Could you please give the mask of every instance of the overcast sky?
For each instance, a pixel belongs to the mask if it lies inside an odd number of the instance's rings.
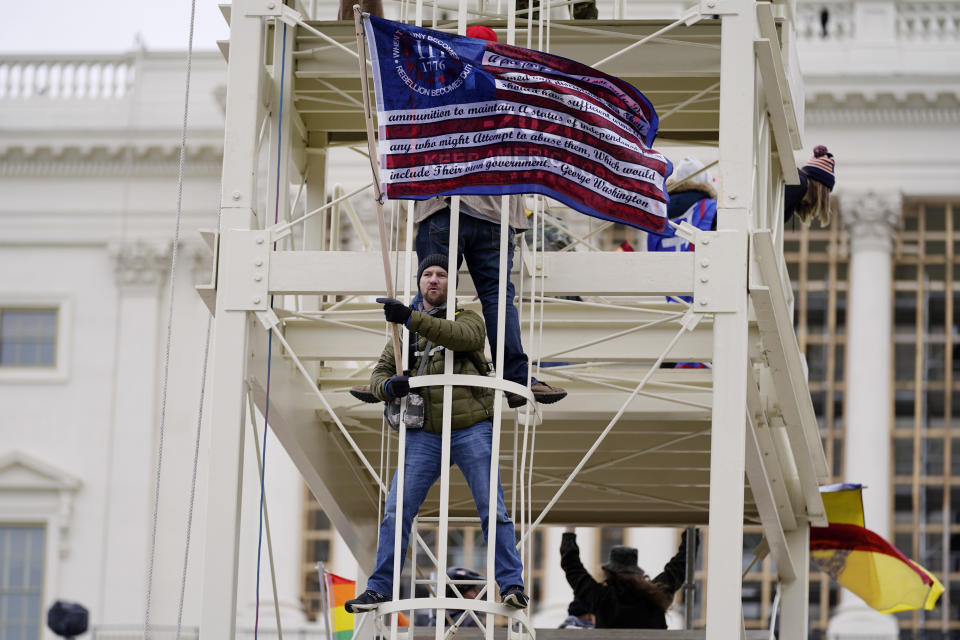
[[[151,50],[187,50],[191,1],[187,0],[47,0],[43,2],[0,0],[4,16],[0,21],[0,52],[8,53],[71,52],[118,52],[133,49],[136,33],[140,34],[147,48]],[[215,50],[217,39],[226,39],[229,35],[227,25],[219,10],[217,0],[197,0],[194,50]]]

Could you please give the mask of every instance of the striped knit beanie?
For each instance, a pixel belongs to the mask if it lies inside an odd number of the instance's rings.
[[[803,172],[809,177],[823,184],[831,191],[835,184],[835,162],[834,157],[823,144],[815,147],[813,157],[809,159],[806,165],[802,167]]]

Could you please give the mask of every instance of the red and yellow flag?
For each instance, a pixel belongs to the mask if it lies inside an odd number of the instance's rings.
[[[883,614],[918,609],[932,609],[945,588],[929,571],[912,561],[880,536],[864,527],[861,485],[845,484],[822,487],[821,491],[829,526],[810,528],[811,561],[815,566],[829,575],[840,584],[864,600],[870,606]]]

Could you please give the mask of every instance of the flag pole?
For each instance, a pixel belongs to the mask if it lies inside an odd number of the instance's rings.
[[[382,201],[383,197],[380,186],[380,179],[371,107],[369,97],[366,63],[366,55],[363,44],[364,34],[360,6],[355,4],[353,8],[357,41],[357,48],[360,67],[360,79],[369,155],[373,177],[373,183],[375,191],[381,250],[386,286],[387,295],[391,298],[396,298],[392,280],[389,256],[389,246]],[[396,324],[390,323],[394,353],[395,366],[397,374],[402,373],[402,352],[398,328]]]
[[[318,573],[321,596],[321,611],[324,617],[327,640],[333,640],[333,616],[331,598],[327,584],[327,573],[323,562],[318,562],[316,566]]]

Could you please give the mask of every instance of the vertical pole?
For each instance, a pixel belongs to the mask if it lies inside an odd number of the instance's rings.
[[[499,456],[503,403],[503,394],[497,391],[494,395],[490,468],[490,475],[488,491],[488,531],[486,568],[487,590],[486,596],[489,603],[495,603],[494,584],[498,505]],[[510,223],[510,196],[501,196],[500,246],[499,263],[497,331],[496,341],[497,349],[493,360],[497,364],[495,376],[498,381],[504,380],[505,326],[507,282],[510,275],[507,269],[508,262],[507,258]],[[487,613],[485,634],[486,640],[493,640],[494,623],[493,614]],[[500,585],[504,588],[511,585]]]
[[[231,88],[227,98],[225,130],[218,286],[211,364],[210,420],[211,436],[201,616],[201,633],[207,640],[226,640],[234,638],[237,588],[237,575],[242,477],[244,385],[248,323],[246,311],[226,310],[224,297],[231,274],[233,247],[224,232],[229,229],[250,229],[253,222],[255,197],[256,149],[260,108],[260,87],[263,39],[263,28],[260,18],[246,16],[246,10],[252,3],[248,0],[235,0],[231,29],[231,55],[228,67],[228,84]]]
[[[383,265],[388,297],[395,298],[394,290],[389,259],[389,240],[384,217],[377,151],[369,94],[366,63],[366,52],[363,43],[364,36],[361,13],[358,5],[354,5],[354,15],[358,54],[360,69],[360,80],[367,136],[368,150],[371,165],[376,202],[382,261]],[[394,350],[395,367],[398,374],[402,372],[401,347],[398,328],[396,324],[391,323],[390,328]]]
[[[806,640],[808,636],[809,548],[809,525],[800,519],[795,530],[785,532],[788,551],[795,560],[796,576],[792,582],[784,582],[781,588],[780,640]]]
[[[692,629],[695,621],[694,612],[696,585],[695,583],[696,543],[697,528],[693,527],[686,527],[686,534],[687,544],[685,558],[685,582],[683,587],[684,601],[684,629]]]
[[[728,303],[727,310],[714,314],[713,394],[709,515],[710,549],[707,565],[706,610],[706,640],[727,640],[741,636],[742,631],[741,566],[744,502],[747,359],[747,236],[754,204],[752,182],[756,152],[755,132],[757,108],[755,101],[756,66],[753,47],[756,24],[753,3],[748,0],[735,0],[728,5],[733,11],[722,17],[719,152],[722,188],[718,214],[718,230],[739,233],[735,254],[726,256],[723,277],[741,281],[744,285]]]
[[[450,461],[453,388],[450,384],[443,386],[440,505],[437,559],[438,582],[437,587],[437,597],[445,597],[449,525]],[[448,250],[448,290],[446,319],[451,322],[455,320],[456,297],[457,289],[460,196],[451,196]],[[466,0],[459,0],[458,11],[457,33],[463,35],[466,29]],[[443,619],[447,610],[438,608],[435,640],[443,640],[445,635],[445,625]],[[454,355],[453,350],[445,349],[444,375],[453,374]]]
[[[418,560],[419,544],[418,540],[419,532],[419,517],[418,515],[413,518],[410,536],[411,557],[410,570],[410,598],[416,598],[417,594],[416,590],[418,575]],[[410,609],[408,612],[409,625],[408,630],[408,638],[411,640],[415,637],[416,621],[416,610]]]
[[[290,157],[293,126],[291,114],[295,62],[293,58],[294,29],[278,22],[274,27],[272,59],[273,75],[273,83],[270,108],[272,112],[272,121],[269,130],[267,196],[267,208],[264,224],[274,223],[275,219],[275,212],[285,216],[290,204]],[[277,122],[279,113],[283,113],[283,122]],[[281,82],[284,89],[281,93]],[[281,63],[285,56],[285,64]]]
[[[334,640],[333,635],[333,624],[334,614],[332,610],[332,600],[327,588],[327,582],[325,566],[321,561],[316,564],[318,572],[321,602],[321,612],[325,625],[325,631],[326,640]]]
[[[443,390],[441,448],[441,467],[437,559],[438,582],[437,587],[437,597],[445,597],[447,576],[446,577],[449,523],[450,461],[452,413],[452,385],[444,385]],[[459,216],[460,196],[451,196],[448,262],[448,291],[446,319],[451,322],[455,320],[457,278],[457,264],[459,229]],[[437,609],[436,640],[444,640],[445,620],[446,609]],[[445,349],[444,375],[453,374],[453,350]]]

